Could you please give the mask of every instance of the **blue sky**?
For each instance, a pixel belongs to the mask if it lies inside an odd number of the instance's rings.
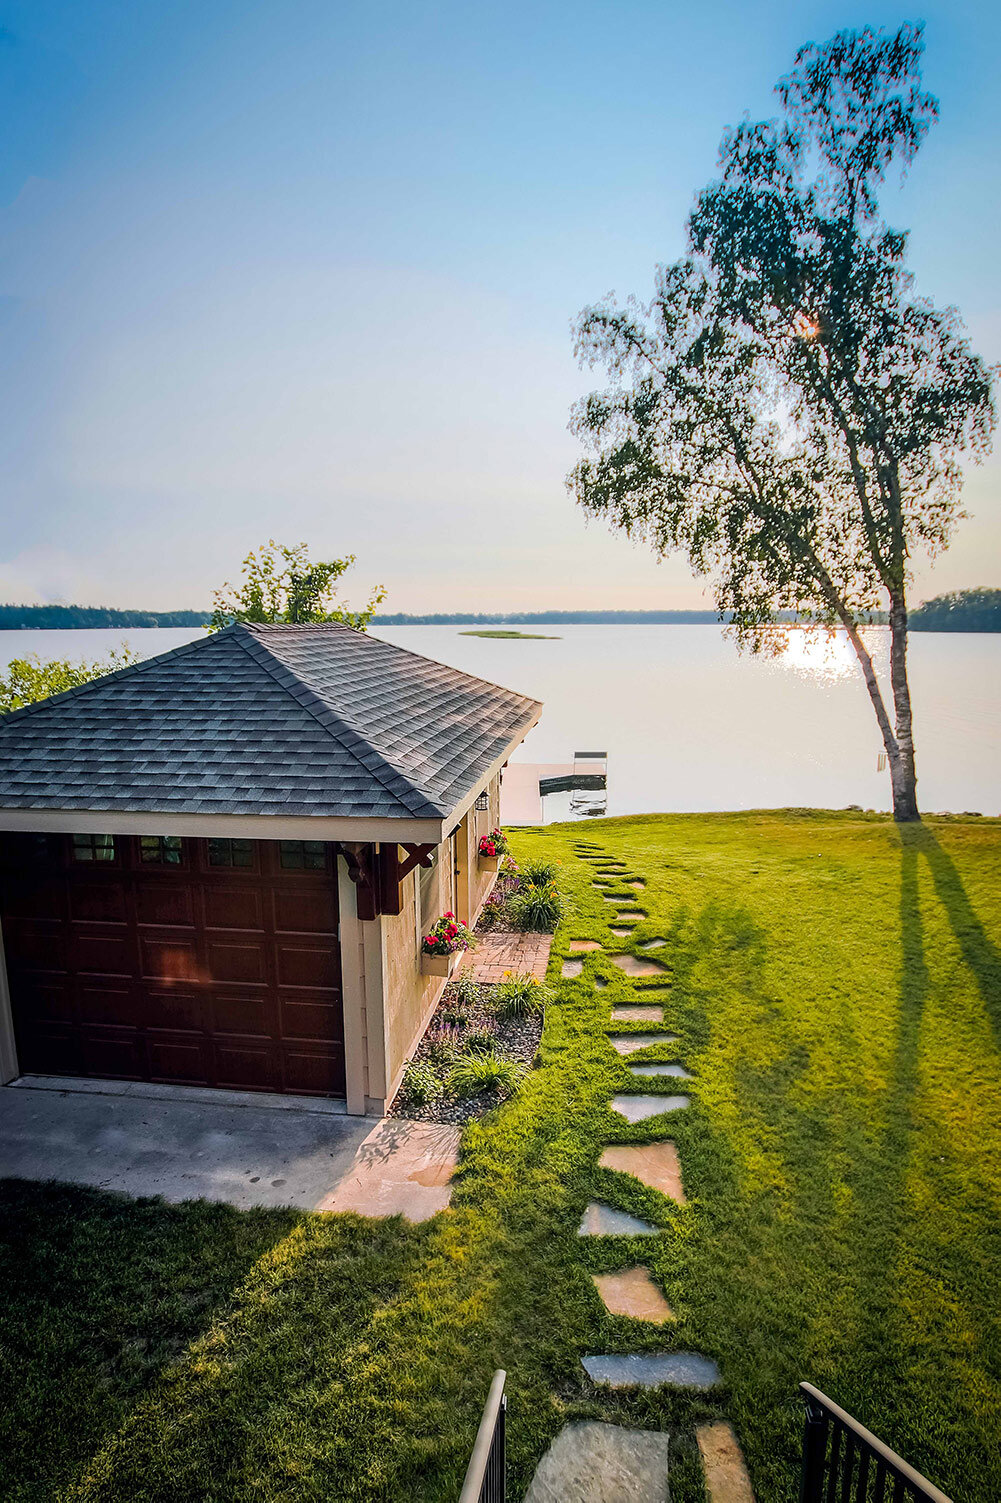
[[[577,453],[566,427],[569,404],[590,382],[573,361],[569,325],[579,307],[607,292],[648,294],[654,263],[679,255],[692,194],[713,175],[721,128],[742,116],[774,113],[772,87],[801,42],[864,23],[893,27],[917,13],[895,7],[742,0],[738,3],[460,3],[213,0],[33,0],[0,6],[3,130],[0,166],[0,489],[4,513],[0,597],[162,607],[201,605],[262,539],[308,540],[317,556],[356,552],[355,593],[385,582],[391,608],[406,610],[677,606],[707,603],[682,559],[662,563],[576,514],[562,482]],[[981,354],[1001,359],[997,247],[1001,130],[995,101],[1001,6],[942,2],[926,7],[926,79],[943,111],[904,188],[885,197],[891,219],[912,229],[911,260],[923,292],[960,307]],[[965,499],[972,516],[935,570],[919,567],[916,594],[1001,581],[1001,462],[972,472]]]

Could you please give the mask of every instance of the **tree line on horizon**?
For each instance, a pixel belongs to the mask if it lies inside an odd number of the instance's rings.
[[[386,626],[406,625],[561,624],[729,624],[731,613],[712,610],[676,610],[556,610],[505,612],[381,613],[371,616],[371,624]],[[209,626],[213,611],[185,610],[158,612],[65,604],[0,604],[0,630],[177,628]],[[910,612],[908,626],[915,631],[1001,632],[1001,589],[980,588],[949,592],[923,603]],[[783,611],[775,618],[784,625],[800,619],[794,611]],[[872,624],[886,624],[886,612],[874,611],[869,618]]]

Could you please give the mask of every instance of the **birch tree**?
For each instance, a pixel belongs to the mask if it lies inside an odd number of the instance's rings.
[[[651,303],[607,301],[582,312],[575,342],[581,362],[606,368],[610,384],[577,404],[570,424],[589,450],[567,482],[583,509],[648,542],[659,555],[684,549],[697,573],[707,576],[741,646],[761,651],[774,642],[778,612],[792,610],[819,626],[844,629],[857,657],[887,754],[896,820],[919,819],[907,654],[907,591],[915,552],[933,556],[947,545],[961,510],[962,464],[988,451],[994,422],[990,371],[970,348],[957,313],[917,296],[905,263],[907,235],[888,226],[879,212],[878,191],[889,173],[907,170],[939,110],[921,83],[922,28],[905,25],[892,37],[866,29],[800,48],[791,73],[779,82],[780,119],[741,123],[722,138],[719,179],[700,193],[688,223],[688,255],[658,270]],[[860,627],[882,609],[889,626],[889,685],[882,683]]]

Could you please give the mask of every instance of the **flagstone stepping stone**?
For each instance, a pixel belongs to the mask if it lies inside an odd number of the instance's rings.
[[[679,1204],[686,1204],[679,1159],[676,1146],[672,1140],[643,1145],[610,1145],[605,1148],[599,1160],[599,1167],[631,1175]]]
[[[717,1385],[720,1380],[719,1368],[713,1361],[699,1354],[687,1352],[585,1355],[581,1363],[594,1383],[617,1388],[639,1387],[650,1388],[667,1385],[704,1391]]]
[[[617,1272],[592,1275],[593,1282],[609,1313],[658,1324],[675,1320],[676,1316],[645,1267],[640,1265]]]
[[[696,1427],[696,1437],[702,1461],[706,1488],[711,1503],[755,1503],[753,1491],[740,1448],[733,1431],[728,1423],[720,1421]]]
[[[661,937],[657,937],[640,942],[638,948],[642,950],[647,951],[664,946],[667,941]]]
[[[644,912],[636,910],[624,910],[618,914],[618,918],[622,921],[629,921],[636,922],[640,921],[647,916]]]
[[[571,939],[569,947],[571,952],[587,952],[599,950],[603,947],[600,942],[592,939]]]
[[[614,925],[610,926],[610,932],[617,937],[624,937],[629,935],[634,927],[631,923],[630,925]]]
[[[628,880],[627,885],[637,890],[644,890],[646,885],[645,880],[633,878]]]
[[[667,1045],[678,1042],[678,1035],[660,1032],[656,1033],[637,1033],[609,1035],[609,1041],[618,1053],[622,1055],[628,1055],[657,1044]]]
[[[619,1235],[638,1236],[654,1236],[658,1234],[658,1229],[644,1220],[599,1201],[590,1201],[585,1208],[578,1230],[579,1236],[615,1236]]]
[[[633,1124],[661,1114],[686,1108],[691,1101],[687,1095],[655,1095],[625,1094],[613,1097],[611,1103],[612,1109]]]
[[[568,1423],[557,1436],[536,1469],[523,1503],[669,1503],[668,1473],[671,1436],[662,1432],[632,1429],[596,1421]]]
[[[648,959],[641,959],[629,953],[625,953],[611,956],[612,963],[627,974],[634,976],[652,976],[661,974],[665,968],[658,962]]]
[[[663,1007],[647,1005],[626,1005],[614,1007],[611,1012],[611,1021],[616,1022],[634,1021],[647,1022],[663,1022]]]
[[[617,907],[621,906],[624,900],[622,894],[607,896],[605,896],[604,901],[609,904]]]
[[[689,1080],[694,1077],[682,1065],[675,1063],[644,1063],[628,1066],[631,1074],[635,1077],[641,1078],[645,1077],[666,1076],[679,1079]]]
[[[598,890],[602,890],[609,885],[607,881],[599,880],[594,880],[591,885]]]
[[[561,974],[564,978],[572,978],[580,976],[583,970],[583,961],[579,960],[565,960],[562,965]]]

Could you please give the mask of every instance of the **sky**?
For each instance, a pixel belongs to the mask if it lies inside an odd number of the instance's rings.
[[[922,293],[959,307],[979,353],[1001,360],[997,235],[1001,120],[995,101],[1001,6],[941,0],[922,9],[793,0],[423,2],[419,0],[0,0],[0,506],[0,598],[168,609],[202,606],[264,539],[308,543],[315,557],[357,555],[345,592],[352,604],[383,583],[388,611],[692,608],[712,603],[681,557],[663,561],[579,514],[563,483],[579,452],[566,424],[572,401],[599,381],[576,368],[570,329],[576,312],[607,293],[650,295],[654,266],[683,253],[684,222],[695,192],[712,178],[725,125],[775,113],[773,87],[801,44],[848,26],[926,20],[925,78],[943,112],[905,183],[883,195],[890,222],[911,228],[910,261]],[[918,563],[913,598],[1001,581],[1001,456],[970,472],[964,501],[970,516],[934,569]]]

